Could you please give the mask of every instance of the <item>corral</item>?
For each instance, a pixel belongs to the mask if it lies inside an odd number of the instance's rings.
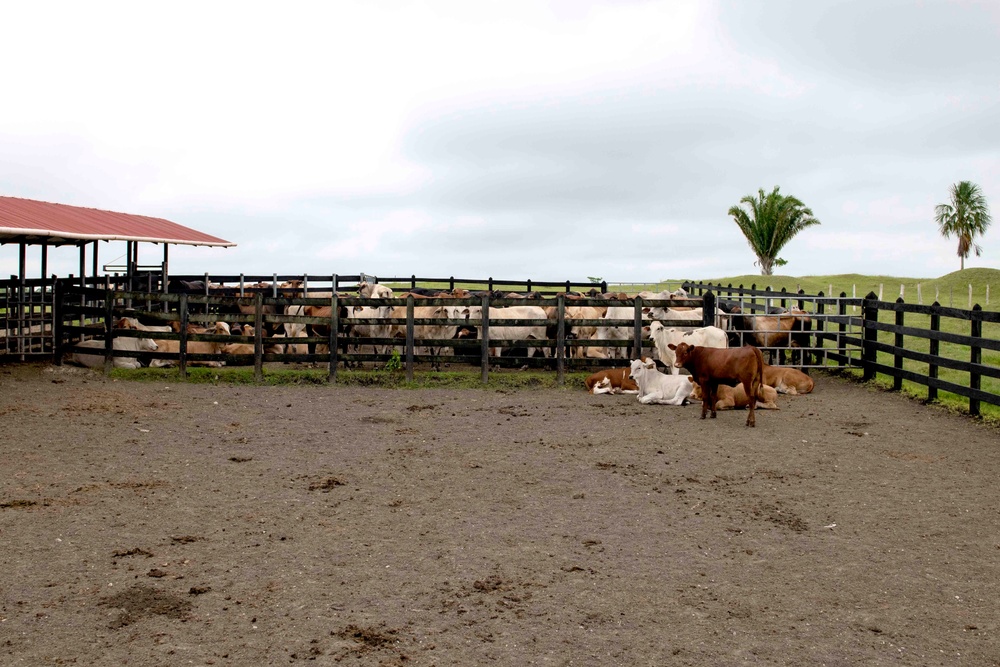
[[[84,369],[32,363],[0,367],[0,411],[4,420],[4,466],[0,496],[4,578],[0,595],[0,651],[4,664],[424,665],[541,664],[995,665],[1000,658],[1000,571],[999,453],[995,429],[821,373],[813,394],[781,400],[781,411],[761,412],[756,429],[745,429],[740,413],[701,422],[698,407],[642,406],[631,396],[593,396],[578,388],[523,391],[391,390],[337,386],[245,387],[114,380]]]

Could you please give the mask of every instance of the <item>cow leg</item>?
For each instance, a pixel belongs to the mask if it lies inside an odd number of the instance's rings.
[[[701,415],[701,419],[705,419],[707,414],[710,399],[709,387],[710,383],[706,382],[701,382],[700,386],[703,398],[702,408]],[[713,411],[714,413],[714,406]]]
[[[748,380],[744,380],[742,384],[748,398],[748,415],[746,425],[750,427],[755,427],[755,408],[757,400],[757,393],[760,389],[760,385],[755,387],[752,379]]]
[[[717,418],[717,408],[716,404],[718,401],[718,382],[710,381],[709,384],[710,400],[711,418],[713,419]]]

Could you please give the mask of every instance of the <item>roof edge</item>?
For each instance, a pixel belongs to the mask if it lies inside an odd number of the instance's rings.
[[[87,240],[124,241],[130,241],[199,246],[226,247],[236,247],[236,243],[220,240],[219,242],[203,241],[196,242],[189,240],[119,235],[105,235],[57,232],[52,230],[15,227],[0,227],[0,235],[23,236],[36,236],[48,238]]]

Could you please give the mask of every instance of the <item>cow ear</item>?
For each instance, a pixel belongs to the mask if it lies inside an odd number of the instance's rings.
[[[669,343],[668,346],[668,348],[672,350],[676,350],[677,348],[677,346],[673,343]]]

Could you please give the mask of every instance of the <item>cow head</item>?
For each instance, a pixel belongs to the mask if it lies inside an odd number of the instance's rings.
[[[697,383],[693,376],[688,376],[688,380],[693,386],[691,397],[692,400],[703,400],[703,395],[701,390],[701,386]]]
[[[632,360],[630,367],[629,378],[637,382],[642,375],[646,373],[655,371],[655,361],[648,358],[641,358],[643,359]]]
[[[675,367],[679,368],[683,368],[685,364],[689,361],[693,353],[697,346],[681,342],[676,345],[672,343],[668,344],[668,348],[672,350],[675,354]]]

